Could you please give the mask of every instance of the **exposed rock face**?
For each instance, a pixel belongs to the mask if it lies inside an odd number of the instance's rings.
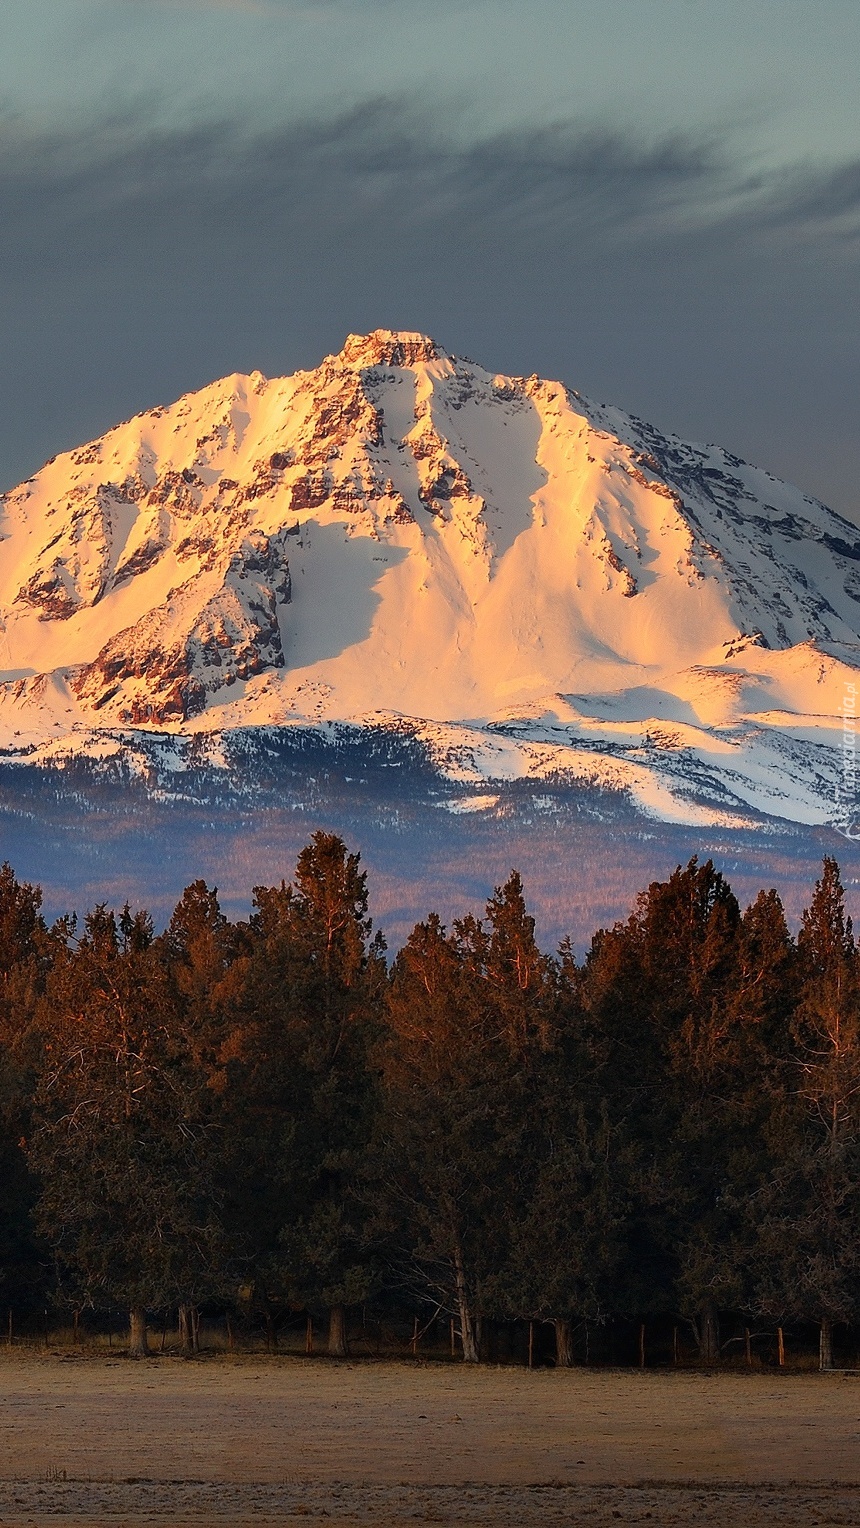
[[[120,696],[118,720],[134,725],[184,721],[202,712],[212,694],[269,668],[284,668],[285,659],[281,628],[282,612],[292,599],[286,531],[270,537],[252,531],[228,561],[218,589],[200,610],[193,581],[171,592],[169,599],[134,626],[118,633],[103,647],[95,661],[81,668],[72,678],[72,688],[80,700],[90,702],[97,712]]]
[[[411,368],[417,364],[433,362],[438,359],[442,353],[434,341],[428,336],[415,332],[395,332],[378,330],[369,335],[352,335],[348,336],[339,358],[347,368],[367,368],[377,366]]]
[[[41,620],[66,619],[80,609],[96,605],[110,583],[112,550],[122,533],[123,526],[144,491],[144,486],[138,477],[131,477],[121,484],[110,482],[76,486],[69,491],[65,504],[53,508],[52,534],[37,556],[35,569],[22,584],[15,599],[39,610]]]
[[[495,375],[444,352],[427,335],[383,331],[348,338],[341,352],[292,377],[235,376],[136,418],[55,461],[0,500],[0,748],[132,727],[216,732],[233,727],[387,717],[391,726],[431,727],[446,769],[543,774],[564,770],[637,791],[653,811],[676,811],[679,788],[692,800],[712,776],[724,795],[813,821],[833,810],[844,697],[860,679],[860,532],[818,503],[717,448],[689,445],[548,380]],[[464,724],[478,730],[450,747],[437,729]]]

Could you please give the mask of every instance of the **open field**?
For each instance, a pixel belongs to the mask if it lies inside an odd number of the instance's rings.
[[[238,1525],[307,1522],[386,1528],[417,1522],[525,1528],[529,1525],[712,1524],[725,1528],[858,1523],[860,1514],[860,1378],[853,1375],[717,1375],[577,1370],[562,1372],[258,1358],[144,1361],[12,1356],[0,1360],[0,1526],[63,1522],[71,1528],[152,1523]]]

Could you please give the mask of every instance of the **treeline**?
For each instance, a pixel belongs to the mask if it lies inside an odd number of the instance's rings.
[[[326,1315],[331,1353],[346,1352],[348,1311],[367,1302],[454,1318],[463,1359],[479,1362],[488,1322],[530,1320],[554,1325],[556,1363],[572,1363],[574,1325],[648,1316],[687,1322],[707,1363],[720,1357],[720,1314],[818,1324],[822,1366],[832,1365],[832,1327],[860,1316],[860,964],[835,860],[828,858],[794,940],[776,891],[763,891],[743,913],[722,874],[696,860],[643,893],[628,920],[596,935],[581,965],[566,944],[553,957],[540,952],[516,872],[490,899],[484,917],[420,922],[390,965],[369,921],[366,875],[338,837],[318,832],[300,856],[292,884],[256,889],[250,919],[231,923],[203,881],[189,886],[161,935],[146,912],[98,907],[79,925],[71,915],[47,926],[38,889],[0,871],[0,1300],[7,1306],[35,1288],[74,1308],[127,1308],[132,1352],[146,1350],[146,1312],[176,1308],[191,1348],[200,1304],[255,1307],[273,1331],[288,1311]]]

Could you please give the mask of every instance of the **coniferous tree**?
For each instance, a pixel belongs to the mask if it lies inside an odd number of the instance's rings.
[[[367,1298],[376,1277],[364,1229],[364,1213],[357,1189],[372,1125],[374,1090],[367,1060],[384,983],[383,945],[371,936],[365,873],[339,837],[318,831],[299,857],[294,884],[257,890],[232,1031],[223,1048],[226,1110],[231,1122],[233,1198],[248,1255],[265,1304],[276,1290],[291,1302],[329,1309],[329,1350],[338,1357],[346,1354],[346,1309]]]
[[[779,1199],[788,1165],[786,1150],[786,1125],[794,1110],[790,1060],[792,1019],[797,997],[797,955],[777,891],[762,891],[742,915],[727,1003],[728,1020],[734,1038],[730,1073],[723,1082],[730,1125],[727,1183],[723,1195],[723,1208],[731,1238],[729,1250],[736,1276],[737,1303],[750,1310],[778,1317],[787,1309],[774,1276],[769,1218],[771,1206]]]
[[[199,1118],[197,1171],[206,1188],[213,1211],[224,1202],[223,1126],[220,1093],[221,1071],[219,1057],[228,1030],[237,984],[237,961],[247,942],[240,927],[230,924],[220,906],[217,891],[199,879],[186,887],[163,935],[155,941],[154,952],[162,968],[176,1035],[181,1035],[188,1059],[198,1077],[197,1105]],[[180,1341],[186,1352],[198,1351],[198,1300],[202,1294],[215,1292],[218,1282],[230,1287],[226,1266],[217,1278],[201,1264],[181,1295],[179,1306]],[[220,1242],[227,1258],[227,1239]],[[226,1237],[223,1213],[218,1214]],[[130,918],[126,908],[122,919]]]
[[[486,924],[469,916],[457,922],[449,935],[436,915],[417,925],[393,965],[386,1006],[387,1035],[382,1050],[384,1097],[380,1151],[389,1206],[402,1227],[401,1252],[416,1292],[457,1314],[464,1360],[479,1362],[481,1321],[498,1297],[499,1272],[509,1251],[518,1176],[527,1167],[535,1117],[534,1060],[546,1044],[550,1020],[551,964],[536,948],[533,919],[526,912],[519,877],[514,873],[488,903]]]
[[[40,1279],[37,1231],[68,1295],[130,1309],[133,1349],[145,1350],[146,1308],[178,1304],[193,1348],[196,1304],[241,1283],[254,1289],[274,1334],[277,1303],[330,1311],[330,1351],[346,1352],[346,1309],[387,1286],[457,1315],[466,1360],[482,1357],[482,1327],[495,1317],[553,1323],[559,1365],[572,1361],[574,1323],[663,1311],[688,1317],[708,1363],[720,1355],[719,1311],[735,1309],[819,1321],[821,1367],[832,1365],[833,1325],[857,1317],[860,1226],[860,962],[836,863],[828,856],[795,945],[777,892],[763,890],[742,916],[729,886],[711,863],[691,863],[645,891],[628,920],[596,935],[582,969],[564,945],[557,960],[541,954],[517,873],[493,893],[482,918],[420,922],[386,974],[381,941],[372,939],[365,874],[339,837],[319,832],[300,856],[292,885],[257,889],[250,923],[231,925],[204,881],[189,885],[160,938],[147,914],[95,908],[78,939],[74,918],[46,928],[37,890],[0,868],[0,1294],[17,1300]]]
[[[230,924],[220,906],[217,891],[199,879],[188,886],[173,911],[168,927],[156,944],[156,950],[169,976],[181,1021],[189,1043],[197,1052],[203,1066],[210,1066],[224,1037],[227,1016],[235,996],[231,975],[234,964],[248,944],[242,929]]]
[[[613,1117],[624,1122],[638,1166],[638,1211],[634,1209],[630,1231],[635,1252],[629,1264],[646,1272],[645,1282],[632,1283],[627,1296],[653,1302],[677,1303],[693,1328],[703,1356],[710,1363],[720,1355],[719,1306],[735,1297],[738,1286],[732,1226],[727,1221],[728,1160],[735,1134],[733,1080],[738,1064],[738,1040],[727,999],[734,967],[741,914],[729,885],[709,860],[702,865],[694,858],[684,870],[679,867],[665,883],[653,882],[628,921],[596,939],[586,965],[584,997],[592,1031],[613,1053],[613,1075],[608,1082]]]
[[[456,933],[449,936],[435,914],[417,926],[394,961],[386,1010],[388,1033],[382,1055],[384,1079],[384,1109],[377,1153],[395,1236],[399,1225],[405,1283],[416,1283],[416,1293],[457,1314],[464,1358],[473,1363],[479,1358],[480,1282],[493,1264],[486,1243],[497,1227],[496,1178],[502,1167],[495,1150],[494,1090],[486,1059],[488,1045],[474,991],[474,984]]]
[[[601,1325],[612,1312],[619,1287],[625,1251],[630,1187],[630,1163],[622,1130],[611,1120],[607,1099],[597,1089],[589,1098],[581,1085],[583,1077],[565,1075],[557,1057],[555,1065],[541,1069],[548,1086],[536,1108],[530,1143],[530,1156],[514,1189],[506,1264],[490,1285],[500,1298],[504,1313],[551,1323],[554,1329],[556,1366],[565,1367],[573,1363],[573,1330],[576,1323]]]
[[[94,1301],[123,1303],[130,1312],[130,1350],[137,1355],[146,1351],[146,1309],[187,1298],[187,1290],[213,1274],[220,1255],[220,1231],[206,1175],[204,1083],[185,1042],[162,967],[153,950],[151,922],[146,914],[115,918],[103,905],[87,917],[82,939],[68,942],[53,965],[38,1019],[45,1051],[36,1090],[31,1160],[41,1184],[36,1221],[58,1255],[77,1295]]]
[[[47,928],[41,912],[42,894],[38,887],[18,881],[9,863],[0,866],[0,1184],[0,1301],[9,1306],[14,1302],[31,1303],[38,1293],[44,1293],[44,1250],[38,1246],[32,1221],[37,1188],[26,1158],[26,1145],[31,1129],[31,1112],[39,1044],[34,1022],[37,1004],[46,979],[56,941]]]
[[[785,1112],[795,1126],[793,1134],[794,1177],[789,1179],[781,1214],[783,1278],[790,1277],[789,1309],[820,1321],[820,1367],[832,1367],[832,1329],[834,1322],[851,1320],[857,1311],[856,1285],[860,1264],[860,986],[858,979],[858,955],[836,861],[827,856],[809,908],[804,913],[797,945],[799,992],[793,1020],[793,1090],[798,1108]]]

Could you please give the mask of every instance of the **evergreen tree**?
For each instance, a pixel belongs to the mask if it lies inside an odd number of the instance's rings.
[[[33,1018],[51,961],[54,943],[41,914],[41,888],[18,881],[9,863],[0,866],[0,1184],[0,1301],[4,1306],[16,1303],[30,1304],[45,1293],[45,1256],[35,1237],[32,1216],[37,1188],[27,1162],[25,1147],[31,1128],[31,1108],[39,1046]]]
[[[83,937],[61,950],[50,973],[39,1017],[45,1052],[36,1089],[34,1127],[30,1156],[41,1185],[36,1221],[58,1256],[76,1294],[95,1302],[123,1302],[130,1311],[130,1350],[146,1352],[146,1308],[185,1299],[189,1288],[212,1280],[220,1255],[220,1233],[206,1172],[205,1132],[207,1123],[202,1078],[185,1043],[161,965],[151,945],[151,922],[145,914],[119,920],[102,905],[87,917]]]
[[[719,1357],[721,1309],[818,1320],[822,1368],[832,1365],[833,1325],[857,1318],[860,1233],[860,960],[835,860],[827,857],[795,945],[776,891],[762,891],[742,916],[729,885],[710,862],[694,860],[642,894],[628,920],[596,935],[581,969],[566,945],[556,960],[541,953],[517,872],[490,897],[484,916],[419,922],[387,973],[381,938],[372,936],[365,872],[338,836],[318,832],[299,857],[293,884],[256,889],[250,922],[232,925],[203,880],[188,886],[159,938],[147,913],[96,907],[79,933],[73,917],[46,928],[39,890],[0,870],[0,1298],[23,1301],[53,1256],[65,1294],[129,1308],[133,1351],[146,1350],[146,1309],[177,1303],[193,1348],[197,1303],[239,1283],[252,1286],[274,1341],[278,1305],[328,1311],[330,1352],[346,1353],[347,1309],[386,1287],[457,1316],[466,1361],[481,1359],[484,1323],[496,1317],[553,1323],[559,1365],[572,1362],[574,1323],[670,1310],[691,1321],[706,1362]]]
[[[380,1151],[391,1218],[400,1223],[405,1275],[420,1295],[457,1314],[464,1359],[479,1361],[481,1321],[499,1299],[499,1272],[509,1255],[512,1216],[518,1197],[518,1174],[528,1162],[535,1117],[534,1066],[550,1026],[551,963],[536,949],[533,921],[526,912],[519,877],[514,873],[487,905],[487,925],[471,916],[458,921],[449,935],[436,915],[417,925],[393,965],[386,1006],[387,1036],[383,1047],[384,1099]]]
[[[785,1173],[786,1189],[777,1215],[771,1217],[771,1229],[781,1232],[776,1243],[788,1309],[820,1321],[820,1361],[823,1369],[832,1366],[832,1323],[851,1320],[857,1312],[856,1286],[860,1263],[860,989],[857,952],[850,919],[845,916],[844,894],[836,861],[827,856],[809,908],[804,912],[797,946],[800,988],[793,1021],[793,1077],[790,1084],[797,1107],[784,1107],[783,1154],[794,1174]]]
[[[563,1368],[573,1363],[573,1323],[600,1324],[612,1313],[625,1255],[631,1166],[622,1130],[611,1120],[608,1103],[597,1085],[589,1097],[583,1085],[589,1073],[571,1074],[560,1056],[553,1057],[555,1064],[542,1068],[544,1087],[535,1105],[527,1156],[514,1183],[505,1264],[487,1284],[505,1314],[551,1322],[555,1331],[556,1365]]]
[[[197,1102],[199,1114],[197,1173],[205,1175],[213,1208],[224,1201],[223,1127],[220,1088],[222,1076],[219,1057],[229,1026],[237,989],[237,962],[247,943],[243,929],[229,923],[220,906],[217,891],[199,879],[186,887],[163,935],[155,942],[154,952],[161,965],[176,1034],[180,1034],[190,1062],[200,1079]],[[182,1292],[179,1305],[180,1340],[186,1352],[198,1351],[198,1301],[201,1294],[212,1293],[219,1283],[229,1284],[227,1267],[221,1268],[219,1278],[213,1282],[213,1271],[201,1265]],[[222,1250],[227,1256],[227,1241],[222,1242]]]
[[[376,1279],[356,1183],[364,1171],[375,1097],[368,1061],[385,975],[382,941],[371,937],[366,881],[359,859],[334,835],[318,832],[299,857],[294,885],[256,889],[248,956],[241,964],[242,987],[237,999],[233,1029],[221,1052],[225,1068],[224,1099],[232,1150],[232,1201],[265,1309],[275,1291],[296,1303],[329,1309],[329,1351],[345,1354],[347,1307],[366,1299]]]
[[[244,948],[242,930],[230,924],[220,907],[217,891],[200,879],[187,887],[173,912],[166,931],[158,942],[158,952],[170,977],[189,1038],[196,1038],[202,1059],[211,1057],[223,1036],[224,1018],[233,996],[230,977],[233,964]]]
[[[742,1046],[729,1000],[740,929],[740,913],[731,888],[709,860],[701,866],[695,858],[641,896],[628,923],[597,937],[587,960],[582,991],[592,1037],[613,1056],[606,1082],[612,1118],[623,1126],[636,1167],[636,1192],[629,1228],[631,1251],[627,1306],[638,1300],[658,1308],[677,1304],[693,1328],[703,1356],[710,1363],[719,1356],[719,1307],[736,1299],[739,1286],[736,1229],[728,1214],[729,1159],[737,1138],[736,1091]]]

